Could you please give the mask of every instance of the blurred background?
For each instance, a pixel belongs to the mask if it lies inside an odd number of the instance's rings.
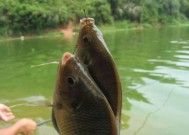
[[[22,35],[28,33],[36,32],[40,32],[46,29],[63,28],[70,24],[78,24],[79,20],[85,16],[83,9],[85,9],[88,17],[95,18],[97,24],[114,24],[114,22],[118,21],[126,23],[126,22],[148,24],[152,25],[172,23],[180,23],[187,22],[189,17],[189,0],[82,0],[78,1],[70,0],[0,0],[0,35]]]
[[[65,0],[0,0],[0,102],[10,106],[16,116],[16,120],[6,123],[0,121],[0,127],[2,128],[12,124],[17,120],[24,117],[31,118],[38,123],[51,118],[51,108],[40,106],[31,106],[31,103],[38,103],[44,101],[52,102],[52,97],[55,86],[58,64],[53,64],[59,61],[62,56],[65,52],[73,52],[78,38],[79,20],[87,16],[95,19],[95,23],[102,32],[106,43],[116,63],[122,84],[123,92],[123,103],[121,135],[172,135],[185,134],[188,132],[189,110],[188,104],[189,100],[189,79],[188,81],[189,67],[189,4],[189,0],[85,0],[81,1]],[[39,127],[33,135],[56,135],[57,133],[50,122]],[[49,62],[52,63],[44,66],[38,66]],[[83,10],[86,9],[86,15]]]

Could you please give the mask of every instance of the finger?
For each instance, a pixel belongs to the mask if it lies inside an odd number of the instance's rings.
[[[0,116],[3,121],[8,121],[16,117],[11,113],[6,113],[2,114],[2,112]]]
[[[14,113],[7,113],[6,115],[9,120],[14,119],[16,117],[12,114]]]
[[[0,104],[0,106],[1,110],[6,111],[11,111],[11,109],[7,106],[3,104]]]

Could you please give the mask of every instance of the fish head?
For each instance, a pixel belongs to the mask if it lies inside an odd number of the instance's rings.
[[[58,74],[56,87],[54,95],[54,106],[58,108],[59,109],[66,109],[72,111],[70,110],[78,109],[82,103],[83,102],[82,91],[82,86],[80,83],[79,77],[76,66],[74,66],[76,61],[75,61],[74,57],[75,56],[70,53],[64,53],[64,54],[61,60],[58,71]]]
[[[53,98],[54,106],[52,112],[52,120],[55,128],[60,134],[73,135],[84,135],[95,134],[99,133],[99,135],[116,135],[116,131],[115,118],[112,110],[106,98],[94,81],[90,76],[85,68],[85,66],[83,67],[79,60],[73,55],[69,53],[65,53],[60,62],[59,67],[56,88],[54,94],[54,100]]]
[[[56,89],[55,91],[54,98],[55,106],[58,108],[64,108],[70,110],[71,110],[78,107],[80,102],[79,100],[80,94],[78,90],[77,89],[78,82],[78,78],[76,74],[74,72],[74,67],[72,63],[73,55],[69,53],[64,53],[64,54],[60,62],[58,73]]]
[[[95,22],[93,18],[84,18],[80,20],[80,28],[79,35],[77,43],[76,56],[78,55],[79,58],[83,61],[85,65],[88,65],[91,61],[91,55],[95,55],[98,53],[96,52],[101,53],[108,52],[110,54],[106,44],[103,38],[103,36],[100,30],[96,27]]]

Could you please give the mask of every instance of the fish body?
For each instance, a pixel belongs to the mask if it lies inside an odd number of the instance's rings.
[[[65,53],[59,65],[56,88],[55,88],[53,100],[52,118],[54,126],[61,135],[117,135],[117,131],[114,114],[105,96],[90,77],[85,69],[75,57],[69,53]]]
[[[103,38],[102,34],[99,29],[98,29],[94,23],[94,19],[90,18],[85,18],[81,20],[80,21],[80,29],[77,43],[75,53],[74,53],[79,60],[82,61],[83,65],[87,68],[89,73],[96,83],[107,99],[112,109],[115,116],[118,130],[119,132],[120,126],[121,115],[122,103],[122,93],[121,84],[116,66],[112,56]]]

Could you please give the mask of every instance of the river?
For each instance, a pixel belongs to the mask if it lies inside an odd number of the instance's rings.
[[[122,83],[123,93],[122,127],[121,131],[121,135],[174,135],[185,134],[188,132],[189,122],[189,109],[188,105],[189,101],[189,81],[188,77],[189,73],[189,27],[164,27],[157,29],[131,30],[103,31],[104,38],[115,60]],[[40,106],[31,106],[30,103],[46,100],[52,103],[52,96],[55,85],[57,69],[57,64],[50,64],[42,66],[36,66],[38,65],[46,63],[59,61],[64,52],[73,52],[76,43],[77,33],[72,40],[67,40],[62,37],[39,37],[22,40],[0,40],[0,102],[10,106],[17,118],[11,122],[7,123],[0,122],[0,126],[4,127],[13,123],[18,119],[25,117],[34,119],[37,122],[41,122],[51,117],[51,108]],[[37,135],[48,135],[57,134],[51,122],[50,123],[40,126],[35,133]]]

